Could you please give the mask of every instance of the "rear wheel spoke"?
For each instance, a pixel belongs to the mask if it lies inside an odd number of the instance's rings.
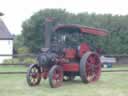
[[[63,71],[62,67],[58,65],[54,65],[51,69],[49,73],[49,82],[51,87],[54,88],[58,87],[62,85],[63,77]],[[52,78],[51,79],[51,77],[52,77]]]
[[[97,54],[93,52],[88,52],[84,54],[81,60],[80,65],[80,72],[81,78],[85,83],[94,82],[98,80],[100,76],[101,69],[100,60]],[[84,73],[85,71],[85,75]],[[83,69],[84,68],[86,69]]]

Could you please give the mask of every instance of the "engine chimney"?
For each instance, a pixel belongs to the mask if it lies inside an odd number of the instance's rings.
[[[50,46],[51,34],[53,30],[52,31],[53,27],[52,29],[53,25],[52,26],[53,22],[53,19],[50,17],[49,17],[45,19],[45,23],[44,26],[45,26],[44,30],[45,28],[44,33],[44,48],[49,48]]]

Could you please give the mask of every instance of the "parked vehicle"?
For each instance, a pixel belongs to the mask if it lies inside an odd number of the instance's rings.
[[[107,68],[112,68],[112,64],[116,63],[117,59],[116,61],[116,58],[112,57],[108,57],[102,56],[100,58],[102,65],[102,67]]]

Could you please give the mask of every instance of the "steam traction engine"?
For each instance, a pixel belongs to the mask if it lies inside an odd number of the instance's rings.
[[[106,36],[107,34],[105,30],[78,25],[60,25],[56,27],[52,33],[52,37],[47,37],[45,35],[45,39],[47,39],[49,38],[49,40],[45,41],[46,45],[46,48],[42,48],[42,53],[40,53],[37,59],[38,60],[38,64],[32,64],[29,68],[27,74],[27,81],[28,85],[33,86],[40,84],[41,78],[46,79],[48,78],[49,79],[49,83],[52,88],[60,87],[65,79],[72,80],[76,77],[74,76],[80,76],[82,81],[85,83],[89,83],[97,81],[100,77],[101,71],[101,63],[99,57],[99,53],[96,51],[92,51],[91,46],[86,42],[80,42],[79,38],[80,39],[84,39],[84,35],[89,35],[87,34],[101,36]]]

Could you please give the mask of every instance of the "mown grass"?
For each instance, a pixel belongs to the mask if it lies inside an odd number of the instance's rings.
[[[48,80],[42,80],[39,86],[33,87],[29,87],[26,82],[26,75],[24,74],[16,75],[0,75],[0,96],[128,96],[128,72],[115,72],[113,73],[110,72],[106,73],[102,73],[102,75],[99,81],[95,83],[90,84],[86,84],[82,83],[79,77],[75,78],[77,79],[71,82],[64,82],[63,86],[62,86],[59,88],[52,89],[49,85]],[[0,67],[0,71],[2,68],[2,71],[11,71],[13,68],[13,71],[25,71],[26,69],[26,67],[14,67],[14,66],[9,68],[3,69],[5,68]],[[124,69],[128,69],[128,68],[122,68]],[[115,70],[114,67],[113,69]]]
[[[25,75],[0,75],[0,96],[127,96],[128,92],[128,73],[103,73],[101,78],[98,82],[91,84],[83,84],[79,78],[77,78],[77,80],[70,82],[65,82],[62,87],[54,89],[50,88],[50,87],[47,80],[46,81],[42,80],[41,84],[39,86],[35,87],[29,87],[26,82]]]
[[[23,72],[27,70],[27,67],[26,66],[22,66],[14,65],[16,66],[12,65],[14,66],[9,65],[7,66],[0,66],[0,72],[18,72],[23,71]]]

